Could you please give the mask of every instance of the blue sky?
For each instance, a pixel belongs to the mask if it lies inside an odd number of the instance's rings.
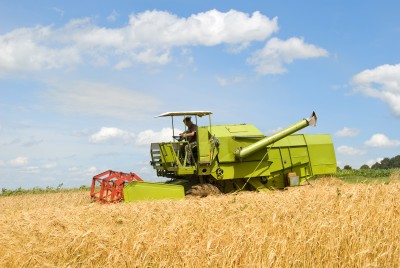
[[[145,1],[0,1],[0,154],[0,188],[56,186],[61,183],[68,187],[89,185],[94,175],[108,169],[137,173],[146,180],[155,180],[155,175],[149,164],[149,142],[170,139],[170,120],[152,117],[167,111],[190,110],[210,110],[214,112],[213,122],[217,124],[236,123],[251,123],[267,134],[298,121],[315,110],[320,118],[317,127],[305,129],[302,133],[330,133],[334,141],[339,167],[348,164],[356,168],[399,154],[400,142],[399,124],[400,116],[400,26],[398,1]]]

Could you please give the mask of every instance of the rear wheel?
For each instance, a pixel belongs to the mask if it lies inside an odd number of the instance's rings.
[[[186,193],[188,195],[202,197],[206,197],[212,195],[217,195],[221,194],[221,191],[214,185],[208,183],[206,184],[200,184],[192,186]]]

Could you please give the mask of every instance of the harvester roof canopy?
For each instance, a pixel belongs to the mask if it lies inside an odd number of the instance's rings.
[[[157,116],[155,116],[155,118],[159,117],[176,116],[197,116],[201,117],[206,115],[210,115],[213,113],[209,111],[183,111],[181,112],[169,112],[161,114]]]

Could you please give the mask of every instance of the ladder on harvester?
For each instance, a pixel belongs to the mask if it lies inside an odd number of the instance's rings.
[[[157,172],[157,176],[165,176],[165,168],[163,165],[161,157],[161,153],[160,144],[158,143],[151,143],[151,148],[150,152],[151,156],[151,161],[150,163],[156,171]]]
[[[120,202],[124,200],[123,189],[125,185],[133,181],[143,181],[137,174],[133,173],[126,173],[108,170],[93,177],[90,195],[92,200],[105,204],[106,203],[116,203]]]
[[[151,164],[156,170],[157,168],[158,167],[162,167],[161,157],[160,144],[158,143],[151,143],[151,152],[150,150],[151,158]]]
[[[151,157],[151,161],[150,163],[156,171],[158,176],[160,177],[175,178],[179,167],[183,161],[180,158],[180,150],[185,143],[168,142],[166,143],[152,143],[150,153]],[[192,170],[191,172],[186,174],[193,174]]]

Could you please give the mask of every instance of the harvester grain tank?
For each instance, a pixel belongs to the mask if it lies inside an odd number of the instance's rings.
[[[124,186],[124,197],[126,202],[147,199],[182,198],[186,194],[205,196],[211,193],[227,193],[244,190],[265,191],[299,185],[315,175],[335,173],[337,164],[332,141],[329,134],[292,134],[308,126],[316,126],[317,117],[314,111],[309,118],[303,119],[292,125],[270,136],[266,136],[252,124],[211,125],[211,112],[205,111],[191,111],[187,112],[173,112],[162,114],[156,117],[172,117],[172,129],[174,129],[174,117],[184,118],[190,116],[195,118],[195,123],[204,116],[209,116],[208,124],[197,127],[196,138],[196,146],[191,145],[192,151],[191,155],[181,149],[188,145],[188,140],[182,140],[173,133],[175,141],[154,143],[150,145],[151,164],[156,171],[157,176],[170,179],[164,183],[145,183],[138,181],[134,181]],[[192,157],[191,161],[188,161],[188,157]]]
[[[234,153],[236,157],[240,159],[246,157],[251,154],[276,142],[277,141],[282,139],[289,135],[294,133],[308,126],[316,126],[317,117],[314,111],[308,119],[304,119],[274,134],[259,141],[244,148],[238,148]]]

